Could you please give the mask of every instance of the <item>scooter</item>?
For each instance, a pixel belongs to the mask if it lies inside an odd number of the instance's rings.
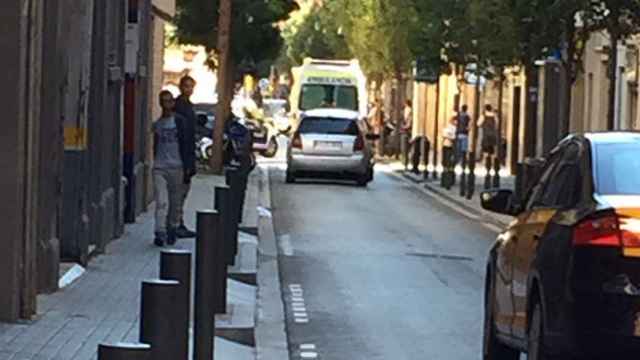
[[[253,150],[264,157],[269,158],[275,157],[279,148],[277,138],[280,134],[277,130],[274,125],[269,123],[269,121],[262,119],[245,119],[247,125],[253,136]]]

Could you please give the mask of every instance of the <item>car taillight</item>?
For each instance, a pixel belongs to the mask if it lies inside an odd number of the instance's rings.
[[[621,234],[619,226],[618,216],[614,213],[605,213],[598,216],[588,218],[577,225],[574,229],[574,235],[573,242],[574,246],[587,246],[610,247],[622,247]]]
[[[295,133],[295,134],[292,140],[292,148],[301,149],[302,149],[302,141],[301,137],[299,133]]]
[[[361,134],[358,134],[354,143],[354,151],[363,151],[364,149],[364,140]]]

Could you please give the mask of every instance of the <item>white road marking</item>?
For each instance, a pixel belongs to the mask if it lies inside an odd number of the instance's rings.
[[[315,352],[303,352],[300,354],[301,358],[306,359],[316,359],[318,356],[319,355]]]
[[[316,348],[317,347],[313,344],[301,344],[300,347],[301,350],[315,350]]]
[[[290,284],[289,289],[291,293],[291,306],[294,319],[295,323],[308,323],[309,319],[305,303],[303,296],[303,290],[301,284]]]
[[[290,257],[294,255],[294,250],[292,245],[290,236],[288,235],[283,235],[279,237],[279,243],[281,251],[284,255]]]

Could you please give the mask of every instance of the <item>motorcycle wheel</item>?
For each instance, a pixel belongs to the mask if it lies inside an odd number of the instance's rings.
[[[267,158],[271,158],[275,157],[278,151],[279,147],[278,143],[276,138],[272,138],[270,139],[268,147],[261,155]]]

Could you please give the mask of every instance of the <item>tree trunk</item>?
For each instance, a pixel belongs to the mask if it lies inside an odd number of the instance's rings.
[[[233,95],[230,89],[234,88],[228,84],[233,80],[230,63],[231,58],[230,53],[231,20],[232,10],[232,0],[220,0],[220,6],[218,30],[218,41],[217,39],[219,61],[218,74],[218,103],[215,126],[213,137],[213,155],[211,159],[211,167],[214,173],[218,174],[222,174],[223,170],[223,140],[225,125],[230,113],[230,107]]]
[[[498,105],[498,114],[497,135],[498,137],[496,145],[494,163],[494,169],[493,188],[500,188],[500,171],[502,163],[504,158],[503,147],[502,138],[503,140],[503,117],[503,107],[504,85],[504,68],[501,67],[499,70],[499,82]]]
[[[607,130],[614,130],[616,126],[615,122],[616,114],[616,105],[617,83],[618,52],[617,47],[619,36],[616,32],[610,32],[609,67],[609,76],[610,84],[609,82],[608,102],[607,125]]]

